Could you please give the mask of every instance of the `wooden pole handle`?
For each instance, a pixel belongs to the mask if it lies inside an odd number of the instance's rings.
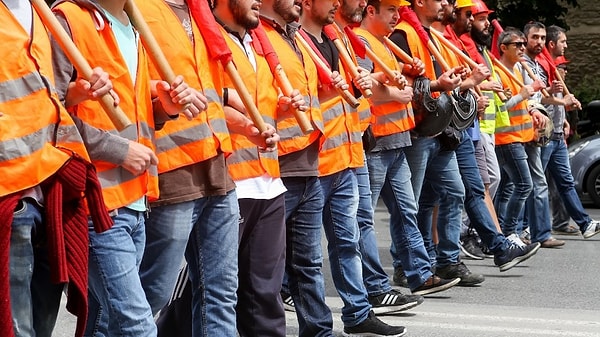
[[[407,53],[399,47],[392,41],[387,37],[384,37],[384,41],[389,49],[403,62],[407,64],[412,64],[413,62],[413,58]]]
[[[518,86],[523,87],[524,85],[522,81],[518,78],[517,78],[515,74],[496,58],[491,58],[493,64],[500,69],[510,77]]]
[[[71,62],[79,74],[83,78],[89,81],[93,72],[92,68],[73,42],[71,38],[61,25],[48,6],[43,0],[31,0],[32,4],[45,26],[46,26]],[[132,124],[120,107],[114,105],[114,98],[108,93],[99,98],[99,102],[102,107],[116,128],[120,131]]]
[[[308,52],[311,58],[316,65],[318,67],[327,72],[328,76],[332,76],[332,72],[311,47],[304,39],[300,33],[296,32],[296,37],[299,43],[301,43]],[[336,87],[336,89],[344,100],[354,108],[356,108],[361,104],[348,90],[344,90],[340,88]]]
[[[343,43],[340,39],[333,40],[335,46],[339,52],[340,58],[345,67],[350,71],[351,75],[355,78],[359,76],[359,73],[356,65],[346,49],[345,45]],[[362,93],[365,98],[370,98],[373,93],[370,89],[361,90]]]
[[[232,81],[235,88],[239,95],[250,118],[254,124],[261,133],[267,130],[267,127],[253,99],[243,81],[240,75],[232,61],[231,61],[224,65],[224,69]]]
[[[390,79],[393,80],[396,74],[395,75],[394,71],[385,64],[371,49],[365,46],[367,55],[377,66],[381,68],[383,73]],[[395,84],[400,90],[404,89],[405,85],[405,83],[396,82]]]
[[[539,79],[535,76],[535,75],[532,70],[529,66],[525,61],[520,61],[520,63],[527,73],[532,80],[535,81]],[[550,95],[546,89],[542,87],[541,92],[544,97],[549,97]]]
[[[294,89],[285,72],[280,63],[275,70],[274,76],[282,91],[285,96],[291,97],[292,93]],[[297,121],[299,126],[304,133],[304,134],[308,134],[314,131],[313,127],[305,112],[298,110],[300,109],[293,108],[293,112],[294,116]]]
[[[162,79],[170,84],[174,82],[176,76],[173,71],[152,32],[135,3],[134,0],[127,0],[125,4],[124,9],[128,16],[140,35],[142,43],[147,51],[150,58],[156,67]]]
[[[555,74],[557,78],[561,83],[563,86],[563,93],[566,97],[566,95],[570,95],[570,92],[562,76],[558,70],[557,68],[555,71]]]

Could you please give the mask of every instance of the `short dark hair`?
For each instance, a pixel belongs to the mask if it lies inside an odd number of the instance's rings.
[[[539,29],[546,29],[545,25],[543,23],[536,21],[531,21],[524,26],[523,31],[523,32],[525,35],[527,37],[530,30],[534,28]]]
[[[521,38],[525,39],[526,38],[525,34],[516,28],[512,27],[508,27],[499,35],[498,40],[498,49],[501,56],[503,53],[502,49],[499,47],[503,44],[507,44],[511,42],[513,38]]]
[[[373,6],[378,14],[380,10],[381,0],[368,0],[367,3],[367,7],[369,6]],[[363,19],[365,18],[367,14],[366,7],[365,7],[362,13],[362,17]]]
[[[559,38],[561,33],[566,33],[566,31],[564,28],[554,25],[552,25],[546,28],[546,46],[548,46],[548,43],[551,41],[555,43],[557,42]]]

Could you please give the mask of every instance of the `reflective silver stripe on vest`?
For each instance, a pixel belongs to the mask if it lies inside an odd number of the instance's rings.
[[[406,117],[407,113],[406,109],[403,109],[398,111],[380,116],[375,116],[375,121],[376,125],[383,125],[389,123],[393,123],[397,121],[400,121]]]
[[[490,106],[486,108],[482,117],[482,121],[483,120],[495,121],[496,110],[494,106],[492,105],[495,105],[495,100],[494,93],[491,91],[482,91],[483,95],[488,98]]]
[[[370,108],[368,108],[358,111],[359,113],[359,120],[361,121],[372,118],[371,117],[371,112]]]
[[[6,161],[28,156],[40,150],[47,142],[51,142],[54,135],[55,125],[49,125],[30,134],[18,138],[10,139],[0,142],[0,162]]]
[[[80,133],[75,125],[60,125],[56,134],[56,140],[58,146],[62,143],[83,143]]]
[[[322,146],[322,150],[327,150],[336,148],[341,146],[344,144],[349,142],[348,134],[347,133],[343,133],[333,137],[328,137],[325,141]]]
[[[169,151],[178,147],[182,146],[212,137],[212,132],[207,124],[203,123],[190,128],[171,133],[167,135],[162,136],[156,139],[156,153],[158,154]]]
[[[1,82],[0,83],[0,103],[5,103],[20,98],[28,96],[38,91],[47,89],[49,86],[52,91],[52,88],[48,85],[49,81],[42,79],[41,75],[37,72],[33,72],[18,78]]]
[[[281,141],[288,140],[301,137],[305,135],[304,134],[301,129],[297,124],[295,124],[287,128],[278,128],[277,132],[279,135],[281,139]]]
[[[344,110],[342,105],[341,104],[337,104],[325,111],[322,111],[323,116],[323,120],[325,124],[330,121],[334,119],[340,115],[343,114]]]
[[[351,135],[351,143],[357,143],[362,142],[362,132],[352,132]]]
[[[271,126],[275,126],[276,125],[275,120],[271,117],[262,115],[264,122],[271,125]]]
[[[204,91],[203,92],[207,99],[208,103],[220,103],[222,102],[222,98],[219,95],[215,89],[204,89]]]
[[[237,164],[245,162],[259,160],[259,154],[257,148],[253,147],[251,148],[247,148],[236,150],[227,158],[227,164]],[[260,157],[277,160],[277,150],[272,152],[260,153]]]
[[[220,133],[223,134],[229,133],[228,127],[227,127],[225,119],[221,118],[217,118],[219,119],[213,119],[208,121],[208,126],[212,129],[213,133],[218,134]]]
[[[532,128],[533,126],[532,122],[528,122],[526,123],[514,126],[498,127],[496,129],[496,133],[502,133],[517,132],[528,129]]]
[[[130,172],[121,166],[119,166],[112,169],[102,172],[98,172],[98,177],[101,184],[102,188],[108,188],[117,186],[123,183],[137,179],[140,175],[135,175]],[[157,166],[153,165],[148,168],[147,173],[151,176],[158,177],[158,171]]]

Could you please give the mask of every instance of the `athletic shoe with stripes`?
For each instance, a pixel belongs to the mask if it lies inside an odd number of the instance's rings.
[[[295,308],[293,299],[291,295],[287,293],[282,291],[280,293],[284,307],[284,310],[287,311],[291,312],[295,312]]]
[[[399,291],[393,289],[388,292],[375,296],[369,296],[368,300],[372,306],[372,310],[376,315],[380,315],[394,313],[406,310],[414,307],[422,303],[424,300],[423,296],[417,295],[409,295],[403,294]]]

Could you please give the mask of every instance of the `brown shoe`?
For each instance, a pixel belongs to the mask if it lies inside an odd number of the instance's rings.
[[[422,285],[411,291],[413,295],[421,295],[421,296],[438,292],[443,291],[452,287],[460,282],[461,278],[448,279],[444,279],[439,277],[433,274],[429,279],[425,281]]]
[[[541,247],[544,248],[557,248],[564,245],[565,243],[565,241],[556,239],[552,237],[550,237],[550,238],[542,242],[541,243]]]

